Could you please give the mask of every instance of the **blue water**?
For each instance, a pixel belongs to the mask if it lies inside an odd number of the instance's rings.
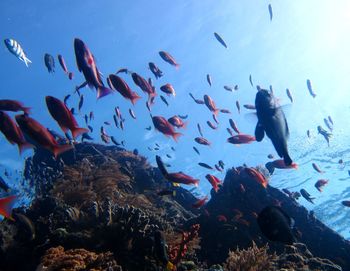
[[[350,3],[345,0],[338,0],[336,5],[331,0],[287,1],[184,1],[91,1],[28,1],[20,0],[15,2],[1,1],[0,6],[1,39],[13,38],[21,44],[32,63],[28,68],[4,47],[0,52],[1,85],[0,90],[1,98],[20,100],[32,109],[32,116],[47,127],[60,131],[56,123],[47,112],[44,96],[51,95],[62,99],[84,81],[83,75],[78,73],[75,61],[73,42],[75,37],[81,38],[94,54],[99,68],[105,77],[124,67],[154,81],[159,95],[161,85],[171,83],[176,90],[177,96],[166,98],[171,106],[167,107],[158,96],[151,113],[168,118],[176,114],[187,115],[189,123],[178,143],[153,130],[149,132],[144,129],[152,124],[145,105],[146,97],[134,84],[130,76],[122,76],[142,98],[133,106],[118,93],[108,96],[97,101],[95,92],[87,88],[82,90],[85,100],[82,112],[76,119],[84,126],[83,115],[93,110],[95,114],[93,138],[101,144],[99,130],[105,120],[113,124],[105,127],[109,134],[115,136],[118,141],[125,140],[127,150],[136,148],[155,165],[155,154],[161,155],[174,171],[181,171],[201,179],[197,193],[203,195],[209,194],[210,185],[204,177],[210,171],[197,166],[198,161],[213,165],[221,159],[228,166],[237,166],[245,163],[250,166],[263,165],[268,161],[267,155],[271,153],[277,157],[270,140],[239,147],[226,143],[229,117],[234,119],[242,133],[253,134],[257,118],[243,107],[238,115],[235,105],[236,99],[242,104],[254,104],[256,89],[251,87],[248,78],[251,73],[254,84],[267,88],[272,85],[275,94],[285,109],[291,134],[289,144],[291,157],[300,165],[298,170],[276,171],[269,183],[273,186],[297,191],[303,188],[316,197],[315,206],[300,198],[300,204],[314,210],[317,217],[347,238],[350,237],[348,226],[350,210],[341,205],[341,200],[350,200],[349,181],[349,101],[350,40],[348,18]],[[16,147],[11,145],[1,135],[0,140],[0,166],[11,171],[23,169],[24,158],[31,155],[33,151],[28,151],[20,158]],[[207,120],[213,121],[209,110],[204,106],[195,104],[189,96],[189,92],[201,100],[204,94],[211,95],[219,108],[231,109],[232,115],[219,114],[219,130],[211,130],[206,124]],[[334,123],[334,131],[329,148],[322,136],[317,134],[317,125],[325,126],[322,119],[331,114]],[[124,132],[114,127],[112,117],[115,106],[119,106],[126,121]],[[192,140],[198,135],[196,124],[201,124],[205,137],[213,143],[211,147],[200,146]],[[47,73],[43,59],[46,52],[56,57],[56,74]],[[163,61],[157,53],[161,50],[169,52],[180,65],[179,71]],[[63,72],[57,61],[57,54],[63,55],[69,70],[74,72],[75,77],[71,82]],[[148,68],[149,61],[155,62],[165,74],[157,81]],[[315,181],[329,178],[329,183],[321,194],[314,187]],[[317,98],[311,98],[306,86],[306,79],[311,80]],[[219,33],[230,47],[226,50],[214,37],[213,32]],[[14,176],[6,179],[22,193],[22,187]],[[232,93],[224,90],[223,85],[237,85],[240,89]],[[286,87],[290,89],[294,97],[294,102],[291,106],[285,91]],[[311,167],[314,161],[326,172],[321,175]],[[69,102],[70,107],[77,107],[79,98],[75,95]],[[156,142],[161,145],[161,150],[150,152],[147,147],[155,147]],[[128,113],[130,107],[136,112],[137,120],[133,120]],[[269,19],[268,6],[270,2],[273,9],[273,21]],[[206,81],[206,74],[211,74],[213,84],[211,88]],[[202,152],[199,157],[191,147],[195,146]],[[337,162],[342,158],[346,165],[342,168]],[[306,135],[308,128],[311,132],[310,140]],[[225,174],[216,172],[218,177],[223,178]]]

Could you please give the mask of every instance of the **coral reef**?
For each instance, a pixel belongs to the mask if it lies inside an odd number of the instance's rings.
[[[33,157],[28,158],[25,164],[24,175],[29,186],[36,193],[30,207],[21,207],[14,210],[16,221],[4,220],[0,223],[0,270],[35,270],[38,266],[43,270],[145,270],[149,271],[176,270],[223,270],[222,266],[224,262],[228,271],[254,254],[261,267],[268,258],[273,265],[271,270],[340,270],[333,262],[350,271],[350,244],[343,239],[312,216],[294,200],[287,197],[280,191],[269,186],[256,180],[256,176],[260,177],[261,169],[249,171],[242,167],[228,170],[223,184],[217,193],[212,192],[211,200],[199,210],[191,206],[197,200],[189,191],[181,187],[173,187],[162,175],[158,169],[150,166],[144,157],[117,147],[86,143],[75,144],[74,150],[65,153],[56,160],[45,150],[37,149]],[[276,243],[270,243],[261,233],[256,222],[256,214],[267,205],[281,205],[295,220],[299,232],[298,241],[306,244],[307,248],[300,244],[293,248]],[[163,189],[172,189],[176,191],[175,195],[160,196],[158,192]],[[161,240],[156,241],[156,236],[165,236]],[[270,248],[267,253],[267,242]],[[266,265],[265,270],[271,267]],[[325,260],[318,257],[331,259]]]
[[[97,254],[93,252],[88,251],[84,249],[73,249],[65,251],[63,247],[59,246],[60,247],[51,248],[46,252],[42,259],[41,263],[37,269],[42,271],[47,270],[56,271],[77,271],[81,270],[92,271],[101,271],[105,270],[116,271],[122,271],[122,267],[118,266],[113,257],[113,254],[109,252]]]

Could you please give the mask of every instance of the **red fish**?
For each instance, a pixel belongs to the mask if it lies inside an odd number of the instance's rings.
[[[175,116],[172,117],[168,119],[168,122],[174,126],[174,127],[179,128],[186,128],[187,124],[187,122],[183,122],[182,119],[175,115]]]
[[[227,218],[223,215],[218,215],[217,218],[218,221],[223,222],[227,222]]]
[[[192,177],[181,172],[177,172],[179,173],[169,173],[165,176],[164,177],[169,181],[175,183],[179,183],[189,185],[193,185],[198,186],[199,182],[199,180]]]
[[[100,73],[96,65],[94,57],[89,49],[82,40],[76,38],[74,41],[74,45],[76,60],[77,65],[79,72],[83,72],[86,82],[90,88],[95,88],[97,91],[97,97],[98,99],[114,92],[112,89],[105,87],[101,79]]]
[[[316,189],[320,192],[324,191],[323,190],[323,187],[327,184],[328,184],[329,181],[324,179],[319,179],[321,180],[318,180],[315,184]]]
[[[149,100],[157,95],[152,86],[148,81],[136,73],[132,73],[132,78],[135,84],[144,92],[148,94],[148,98]]]
[[[193,204],[192,205],[193,208],[199,208],[203,206],[206,202],[208,200],[208,196],[206,196],[201,199],[199,199]]]
[[[80,128],[75,118],[71,112],[63,102],[56,98],[51,96],[46,96],[46,102],[49,112],[51,115],[56,121],[64,133],[65,133],[69,130],[70,130],[74,139],[76,139],[79,135],[90,132],[89,131],[89,130],[84,128]]]
[[[219,185],[223,184],[221,183],[223,182],[216,177],[216,176],[209,174],[208,174],[205,176],[206,178],[212,186],[215,192],[218,192],[219,188]]]
[[[73,148],[73,145],[59,145],[50,132],[43,126],[39,122],[25,115],[16,115],[16,120],[21,130],[40,146],[50,151],[54,154],[55,158],[60,154]]]
[[[211,112],[215,115],[217,115],[219,111],[219,109],[217,109],[215,104],[213,100],[212,100],[210,96],[206,95],[204,95],[204,100],[205,104]]]
[[[229,123],[232,129],[238,134],[240,134],[240,132],[238,128],[237,127],[236,123],[231,119],[229,119]]]
[[[0,101],[0,110],[5,111],[10,111],[15,112],[22,111],[27,114],[31,113],[30,112],[30,107],[25,107],[21,102],[14,100],[9,100],[3,99],[1,100]]]
[[[14,221],[13,217],[12,216],[12,210],[14,205],[17,198],[17,196],[16,195],[13,195],[3,198],[0,199],[0,215],[4,216],[4,217]]]
[[[160,87],[161,91],[162,91],[168,95],[169,96],[171,95],[176,96],[175,90],[171,84],[168,83]]]
[[[233,136],[227,139],[227,142],[234,144],[248,144],[256,140],[254,136],[243,134],[239,134],[234,136]]]
[[[134,106],[137,100],[141,98],[136,92],[133,92],[126,82],[123,79],[116,75],[112,74],[110,75],[109,76],[110,80],[113,87],[115,89],[125,98],[130,100]]]
[[[159,54],[163,60],[172,65],[176,67],[176,69],[178,69],[180,65],[176,62],[174,58],[168,53],[164,51],[160,51]]]
[[[319,173],[321,173],[321,174],[325,172],[323,171],[319,168],[317,164],[313,163],[312,164],[313,168]]]
[[[290,165],[287,166],[284,161],[283,159],[279,159],[275,160],[271,162],[270,162],[273,167],[275,168],[282,169],[288,169],[292,168],[294,169],[298,169],[298,164],[294,163],[294,162]]]
[[[245,172],[256,181],[261,184],[264,188],[267,188],[268,182],[264,175],[255,169],[253,168],[245,168]]]
[[[153,116],[152,119],[154,125],[157,130],[164,134],[164,135],[173,137],[173,138],[176,142],[178,139],[178,138],[183,134],[175,132],[173,127],[172,126],[164,117],[158,116]]]
[[[198,144],[210,146],[208,145],[212,145],[211,144],[208,140],[203,137],[196,137],[195,140]]]
[[[26,141],[21,130],[9,116],[4,112],[0,111],[0,130],[11,144],[16,144],[18,145],[19,153],[21,154],[24,149],[34,147]]]

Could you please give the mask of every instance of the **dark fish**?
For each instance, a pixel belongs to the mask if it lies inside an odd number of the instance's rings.
[[[293,97],[289,89],[287,87],[286,92],[286,93],[291,102],[292,104],[293,102]]]
[[[64,133],[65,133],[69,130],[70,130],[72,134],[74,139],[78,137],[80,135],[84,133],[88,132],[88,130],[84,128],[80,128],[72,113],[71,112],[63,102],[56,98],[52,96],[46,96],[46,102],[48,110],[51,115],[56,121]]]
[[[310,94],[314,99],[316,96],[316,95],[313,91],[312,87],[311,82],[308,78],[307,80],[307,86]]]
[[[27,142],[23,134],[21,129],[16,124],[9,115],[2,111],[0,111],[0,130],[4,135],[10,144],[17,144],[20,155],[25,149],[33,147],[30,143]]]
[[[133,152],[134,155],[138,155],[139,153],[140,152],[136,149],[134,149]]]
[[[110,75],[109,76],[110,80],[113,87],[115,89],[125,98],[131,101],[133,105],[135,104],[137,100],[141,98],[136,92],[132,91],[128,84],[120,77],[116,75],[112,74]]]
[[[125,141],[123,139],[121,142],[122,146],[125,146]]]
[[[207,169],[214,170],[212,169],[214,168],[209,165],[205,163],[201,162],[199,162],[198,165]]]
[[[284,158],[284,163],[288,166],[292,164],[292,160],[289,155],[287,145],[287,140],[289,136],[289,131],[287,121],[283,111],[273,96],[266,90],[261,89],[256,95],[255,105],[257,110],[258,122],[256,126],[255,133],[256,140],[259,142],[264,138],[265,132],[271,140],[279,156]]]
[[[155,147],[154,150],[158,151],[161,150],[157,147]]]
[[[239,87],[240,86],[236,85],[234,86],[234,90],[236,90],[237,91]]]
[[[111,126],[110,122],[106,121],[104,121],[104,124],[109,126],[110,124]]]
[[[243,107],[245,107],[247,109],[252,110],[256,110],[256,107],[254,105],[248,104],[244,104]]]
[[[188,115],[178,115],[178,117],[180,117],[182,119],[187,119],[188,117]]]
[[[197,125],[198,131],[202,138],[203,137],[205,136],[203,135],[201,127],[199,123]]]
[[[91,133],[93,132],[93,127],[89,125],[88,126],[88,127]]]
[[[350,200],[344,200],[346,201],[342,201],[342,204],[347,207],[350,207]]]
[[[227,109],[220,109],[220,112],[223,113],[227,114],[231,114],[231,111]]]
[[[145,129],[149,131],[151,130],[151,126],[147,127]]]
[[[171,84],[168,83],[160,87],[160,90],[167,94],[169,96],[171,95],[176,96],[175,90]]]
[[[121,130],[124,130],[124,123],[121,119],[119,123],[120,123],[120,126]]]
[[[186,128],[187,124],[187,122],[183,122],[181,118],[180,118],[176,115],[168,119],[168,122],[172,125],[177,128]]]
[[[224,88],[225,90],[233,92],[233,87],[225,85]]]
[[[314,204],[313,200],[316,198],[312,197],[311,196],[305,189],[301,189],[300,192],[301,195],[308,201],[313,204]]]
[[[89,114],[89,119],[90,121],[94,119],[94,115],[92,110]]]
[[[331,124],[330,123],[327,118],[324,118],[324,122],[328,129],[332,132],[333,128]]]
[[[170,154],[166,154],[166,155],[170,160],[172,158]]]
[[[220,172],[222,172],[222,168],[218,165],[216,164],[214,165],[216,169],[217,170]]]
[[[6,192],[6,193],[10,192],[10,188],[2,177],[0,175],[0,188]]]
[[[270,159],[274,159],[274,155],[273,154],[269,154],[267,157]]]
[[[156,162],[158,167],[160,171],[164,177],[168,175],[168,172],[164,165],[164,164],[160,156],[156,155]]]
[[[119,106],[115,107],[116,118],[117,117],[119,119],[123,118],[122,117]]]
[[[67,103],[68,99],[72,96],[68,94],[68,96],[67,94],[64,98],[64,102],[67,106]]]
[[[84,133],[83,135],[82,133],[82,142],[85,140],[93,140],[93,139],[88,133]]]
[[[253,87],[252,76],[253,75],[249,75],[249,81],[252,87]]]
[[[25,230],[28,235],[30,241],[34,240],[36,236],[34,223],[26,216],[24,214],[18,213],[14,213],[14,218],[22,225],[23,225]]]
[[[232,129],[238,134],[240,134],[240,132],[238,128],[237,127],[236,123],[231,119],[229,119],[229,123]]]
[[[240,104],[238,100],[236,101],[236,105],[239,115],[240,113]]]
[[[120,68],[116,73],[116,74],[123,73],[127,74],[129,72],[127,68]]]
[[[310,130],[307,130],[307,134],[308,138],[311,138]]]
[[[291,245],[296,241],[294,236],[292,232],[293,220],[280,208],[276,206],[268,206],[263,209],[259,214],[257,220],[260,229],[264,236],[271,241],[275,241]]]
[[[85,123],[87,126],[88,123],[88,119],[89,121],[88,116],[86,113],[84,116]]]
[[[207,125],[212,129],[215,130],[219,127],[217,126],[216,126],[212,123],[209,121],[207,121]]]
[[[323,188],[327,183],[328,185],[328,180],[322,179],[321,179],[317,181],[314,186],[315,186],[316,189],[320,192],[324,191],[323,190]]]
[[[229,128],[226,128],[228,132],[231,136],[232,138],[234,135],[233,131]]]
[[[74,41],[74,47],[77,65],[79,72],[82,72],[85,78],[86,84],[91,88],[95,88],[97,91],[97,97],[98,99],[107,95],[113,93],[113,90],[104,86],[103,82],[102,82],[100,73],[96,65],[95,59],[91,52],[82,40],[76,38]]]
[[[268,7],[270,19],[271,22],[273,18],[273,13],[271,4],[269,4]]]
[[[159,54],[164,61],[174,66],[178,69],[180,65],[176,62],[174,58],[168,53],[164,51],[160,51]]]
[[[318,129],[318,133],[322,135],[323,135],[323,136],[327,142],[329,147],[329,139],[332,135],[332,134],[323,129],[321,126],[318,126],[317,129]]]
[[[44,60],[46,68],[47,68],[49,73],[54,73],[55,71],[55,64],[54,57],[51,55],[46,53],[44,56]]]
[[[206,79],[207,77],[207,81],[210,87],[211,85],[212,87],[212,82],[211,77],[208,73],[207,75]]]
[[[160,148],[160,145],[157,143],[154,144],[159,148]]]
[[[225,42],[220,35],[215,32],[214,31],[214,35],[217,40],[226,48],[228,48],[227,44]]]
[[[334,124],[332,119],[331,116],[328,116],[328,119],[329,121],[332,125],[333,127]]]
[[[116,146],[120,146],[121,144],[113,137],[115,136],[111,136],[111,140]]]
[[[84,101],[84,96],[82,95],[81,94],[78,106],[78,110],[80,111],[83,105]]]
[[[75,108],[73,106],[70,110],[70,112],[73,114],[71,115],[76,115],[75,110]]]
[[[202,100],[196,99],[191,92],[190,94],[189,92],[190,97],[198,104],[204,104],[206,103]]]
[[[68,74],[69,72],[64,59],[62,55],[60,55],[59,53],[58,58],[60,65],[65,73]]]
[[[208,140],[203,137],[196,137],[195,140],[198,144],[205,145],[209,146],[211,144]]]
[[[163,72],[152,62],[147,63],[149,64],[149,67],[152,73],[153,73],[156,78],[157,79],[163,76]]]
[[[169,105],[165,97],[161,95],[160,96],[161,99],[168,107]]]
[[[146,102],[146,108],[147,108],[150,113],[151,111],[151,107],[150,102],[148,99]]]
[[[30,107],[26,107],[20,102],[15,100],[1,99],[0,102],[0,110],[4,111],[8,111],[15,112],[22,111],[26,114],[30,114]]]
[[[129,109],[129,113],[132,118],[136,120],[136,116],[133,110],[131,109]]]
[[[216,124],[219,124],[219,122],[216,116],[213,114],[212,116],[214,121],[215,121]],[[220,111],[221,113],[221,110]]]
[[[73,72],[69,72],[68,74],[68,78],[71,80],[72,80],[74,75]]]
[[[225,164],[223,164],[225,163],[221,160],[220,159],[218,163],[221,168],[224,169]]]
[[[199,156],[200,154],[199,150],[195,147],[193,147],[194,150]]]
[[[321,170],[316,163],[312,163],[312,167],[315,168],[313,169],[319,173],[323,173],[325,172]]]
[[[175,151],[175,148],[173,147],[170,148],[172,149],[170,150]]]
[[[219,111],[219,109],[217,109],[215,103],[209,95],[204,95],[204,102],[208,109],[215,115],[217,115]]]

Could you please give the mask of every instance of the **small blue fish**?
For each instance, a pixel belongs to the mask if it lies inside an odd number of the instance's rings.
[[[9,51],[13,54],[19,59],[24,62],[27,67],[29,63],[32,63],[32,61],[28,59],[19,43],[16,41],[12,39],[5,39],[4,42]]]
[[[270,17],[270,21],[272,21],[273,17],[273,13],[271,4],[269,4],[268,7]]]

